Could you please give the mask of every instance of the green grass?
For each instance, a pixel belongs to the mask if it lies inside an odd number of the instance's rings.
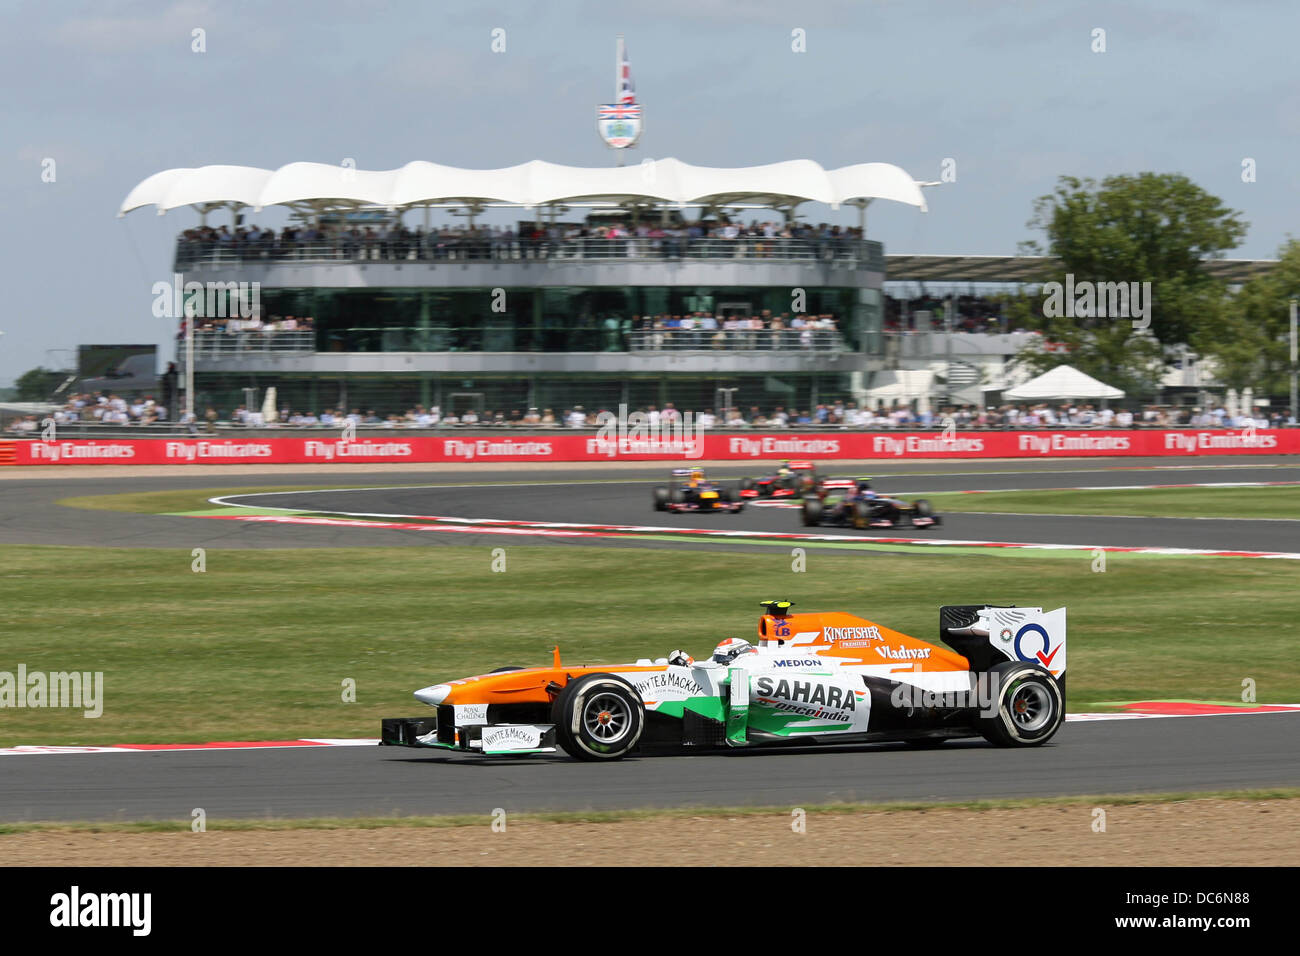
[[[846,803],[801,806],[809,815],[920,812],[959,810],[976,812],[1047,807],[1109,807],[1177,803],[1199,800],[1238,801],[1246,802],[1300,799],[1300,788],[1277,788],[1269,789],[1195,792],[994,799],[962,801]],[[484,826],[487,814],[437,816],[414,816],[278,819],[211,819],[205,822],[208,831],[273,831],[399,828],[424,829],[446,829]],[[778,814],[789,817],[790,806],[746,806],[742,807],[711,807],[565,811],[510,814],[511,825],[531,822],[580,824],[613,823],[650,819],[756,816]],[[152,821],[44,821],[0,823],[0,836],[37,832],[140,833],[192,832],[190,820],[160,820]]]
[[[979,512],[1049,514],[1123,515],[1151,517],[1300,518],[1300,489],[1300,485],[1230,488],[1180,488],[1071,491],[1067,490],[1039,490],[992,492],[976,494],[938,493],[927,495],[938,512]]]
[[[355,485],[342,484],[325,486],[324,485],[274,486],[196,489],[123,493],[69,497],[55,503],[66,507],[148,514],[168,514],[215,509],[209,498],[227,495],[248,495],[278,492],[317,491],[323,488],[373,487],[373,485]]]
[[[0,709],[0,746],[320,737],[377,736],[379,717],[417,714],[426,709],[410,696],[417,687],[506,665],[546,663],[556,642],[569,663],[619,663],[681,647],[701,656],[723,637],[751,636],[762,599],[790,597],[803,610],[842,608],[926,639],[935,639],[939,603],[1000,602],[1070,607],[1070,709],[1084,710],[1100,702],[1165,698],[1238,699],[1243,677],[1256,679],[1260,703],[1300,702],[1300,666],[1294,640],[1295,593],[1300,570],[1288,562],[1205,559],[1192,562],[1111,555],[1105,573],[1092,573],[1089,551],[1073,559],[808,551],[806,573],[792,573],[790,552],[740,553],[521,546],[504,542],[508,571],[492,573],[490,547],[392,548],[206,552],[206,573],[191,572],[191,550],[0,547],[5,600],[0,608],[0,671],[104,671],[106,701],[99,720],[69,710]],[[357,703],[342,702],[342,681],[356,681]]]

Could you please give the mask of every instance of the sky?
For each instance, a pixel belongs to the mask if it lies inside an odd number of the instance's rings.
[[[417,159],[475,168],[503,167],[535,159],[582,166],[614,164],[595,131],[594,107],[614,98],[614,37],[624,33],[646,129],[629,162],[670,156],[701,166],[746,166],[806,157],[828,168],[862,162],[894,162],[920,181],[940,181],[946,162],[955,179],[927,191],[929,212],[885,201],[871,205],[867,232],[891,253],[1011,255],[1028,238],[1032,204],[1063,175],[1095,178],[1146,171],[1182,173],[1241,213],[1251,228],[1234,257],[1271,258],[1296,228],[1300,178],[1300,73],[1296,61],[1300,3],[1253,0],[1147,0],[1143,2],[924,2],[709,0],[581,0],[442,2],[434,0],[266,0],[0,1],[0,204],[8,234],[2,246],[6,306],[0,318],[0,387],[34,366],[69,367],[78,344],[157,343],[161,362],[172,358],[174,322],[152,316],[153,283],[170,280],[174,236],[198,221],[190,210],[115,212],[135,184],[162,169],[222,163],[273,168],[298,160],[338,164],[351,157],[359,169],[391,169]],[[800,210],[814,222],[856,223],[856,212],[809,205]],[[269,210],[247,220],[276,225],[283,219]],[[194,30],[203,30],[204,52],[194,51]],[[1246,160],[1253,161],[1254,181],[1242,180]]]

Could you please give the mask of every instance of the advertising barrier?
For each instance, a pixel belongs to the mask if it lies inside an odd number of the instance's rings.
[[[945,435],[939,432],[709,433],[672,441],[636,440],[590,434],[399,436],[343,438],[316,434],[312,436],[38,440],[28,439],[0,440],[0,465],[327,464],[494,462],[498,463],[616,461],[762,460],[788,458],[835,459],[1040,458],[1300,454],[1300,430],[1182,430],[968,432]]]

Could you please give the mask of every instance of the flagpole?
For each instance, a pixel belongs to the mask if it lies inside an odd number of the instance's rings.
[[[622,104],[622,71],[624,55],[624,35],[618,34],[616,42],[616,78],[614,103]],[[616,167],[622,168],[622,149],[614,149],[616,161]]]

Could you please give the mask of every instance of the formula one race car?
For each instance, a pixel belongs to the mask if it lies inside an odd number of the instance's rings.
[[[748,498],[770,497],[774,498],[789,497],[802,497],[814,492],[819,482],[814,464],[807,461],[784,461],[775,473],[755,479],[751,478],[743,478],[740,483],[740,496]]]
[[[981,736],[999,747],[1027,747],[1045,744],[1062,725],[1065,710],[1066,610],[982,605],[941,607],[939,634],[952,651],[844,612],[790,613],[791,602],[767,601],[753,642],[732,638],[720,641],[709,658],[698,662],[682,651],[625,665],[563,665],[557,646],[551,667],[505,667],[487,674],[421,688],[413,696],[437,710],[433,716],[383,719],[380,744],[488,755],[550,754],[559,748],[580,761],[614,760],[629,754],[789,744],[903,741],[916,746],[936,746],[948,739]]]
[[[670,485],[654,487],[654,507],[655,511],[684,512],[717,511],[737,513],[744,508],[744,500],[738,500],[729,489],[716,482],[708,480],[700,468],[673,469]]]
[[[802,505],[802,521],[805,526],[821,526],[828,525],[860,528],[892,528],[907,523],[916,528],[932,527],[941,523],[940,517],[934,514],[929,502],[923,498],[910,502],[874,493],[868,479],[824,479],[818,486],[816,496],[804,497]]]

